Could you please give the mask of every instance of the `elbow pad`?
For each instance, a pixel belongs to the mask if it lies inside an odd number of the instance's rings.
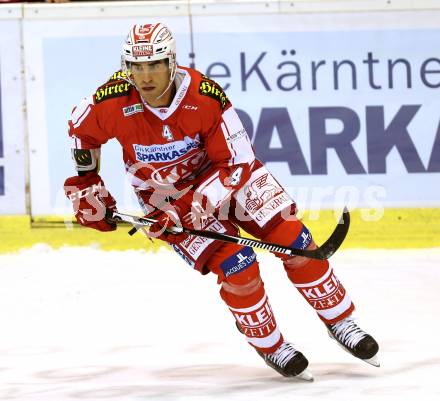
[[[72,148],[72,158],[74,162],[75,168],[78,173],[84,173],[92,171],[99,172],[100,150],[99,148],[95,149],[80,149]]]

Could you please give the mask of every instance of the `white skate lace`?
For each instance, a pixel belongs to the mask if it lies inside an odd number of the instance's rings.
[[[267,355],[268,360],[269,359],[276,364],[281,367],[284,368],[287,363],[291,360],[297,351],[293,346],[293,345],[287,342],[283,342],[280,346],[276,351],[272,353]]]
[[[367,334],[362,330],[358,327],[352,318],[346,318],[341,321],[335,324],[330,326],[332,331],[333,335],[339,339],[342,343],[351,348],[354,348]]]

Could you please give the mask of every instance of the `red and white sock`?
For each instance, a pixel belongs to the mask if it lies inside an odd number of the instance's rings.
[[[274,315],[267,297],[263,289],[263,297],[255,304],[248,307],[239,308],[228,306],[245,336],[248,343],[263,353],[272,353],[280,346],[283,341],[283,338],[277,326]]]
[[[327,324],[331,324],[341,320],[351,314],[354,309],[354,306],[344,287],[334,273],[332,268],[327,261],[310,260],[308,263],[298,268],[290,270],[286,268],[289,278],[301,294],[315,310],[321,319]]]

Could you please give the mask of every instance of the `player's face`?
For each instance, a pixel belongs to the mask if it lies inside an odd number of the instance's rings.
[[[132,77],[141,95],[145,101],[153,107],[161,105],[157,103],[162,102],[168,98],[167,93],[158,102],[157,97],[161,95],[165,90],[169,83],[170,72],[168,66],[168,60],[165,59],[156,61],[137,63],[132,63],[130,68],[131,70]]]

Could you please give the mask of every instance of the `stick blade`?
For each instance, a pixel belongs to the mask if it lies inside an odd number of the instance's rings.
[[[323,245],[315,251],[318,251],[316,256],[320,259],[327,259],[331,257],[339,248],[345,239],[349,229],[350,223],[350,215],[346,206],[344,209],[342,215],[336,227],[331,235]]]

